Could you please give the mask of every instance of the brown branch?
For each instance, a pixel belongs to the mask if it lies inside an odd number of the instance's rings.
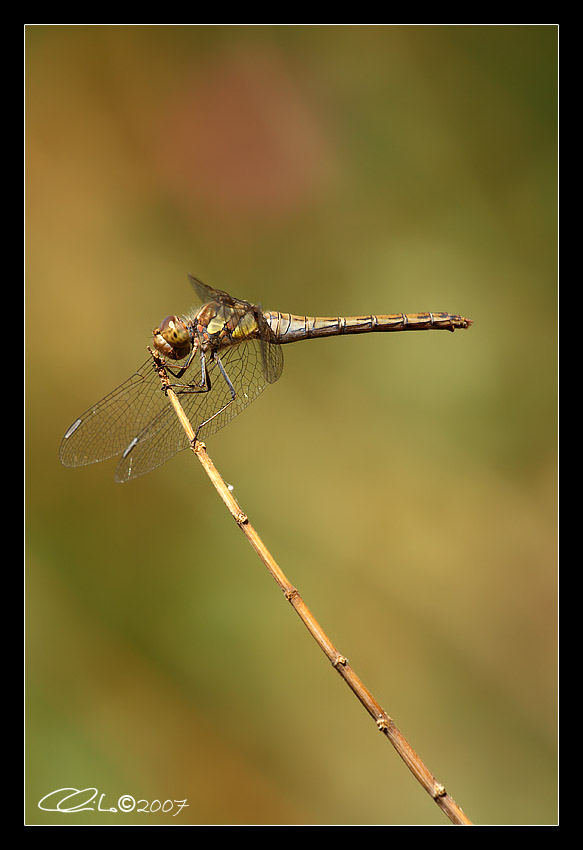
[[[379,729],[389,740],[414,776],[452,822],[456,825],[473,825],[455,801],[446,791],[443,785],[436,780],[396,726],[393,720],[383,709],[350,666],[344,656],[340,654],[309,609],[294,586],[289,581],[270,553],[242,510],[208,455],[205,444],[196,440],[194,430],[169,382],[163,362],[155,352],[151,352],[166,393],[199,461],[238,525],[308,630],[337,671],[375,721]]]

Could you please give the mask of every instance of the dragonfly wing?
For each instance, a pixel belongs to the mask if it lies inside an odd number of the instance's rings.
[[[258,328],[258,336],[260,343],[262,369],[266,382],[270,384],[276,382],[282,374],[284,358],[281,346],[277,341],[274,333],[264,317],[260,307],[253,308],[254,315]]]
[[[173,388],[183,409],[199,439],[206,439],[221,429],[257,398],[267,384],[263,366],[262,343],[255,338],[224,349],[220,356],[223,367],[235,391],[234,401],[229,387],[216,361],[208,357],[206,363],[207,375],[210,380],[211,389],[207,392],[190,392],[188,388],[201,386],[202,380],[200,365],[192,366],[180,380]],[[165,399],[166,407],[133,438],[133,444],[129,444],[116,469],[116,481],[124,482],[142,475],[163,464],[179,451],[188,447],[189,441],[176,417],[169,401]]]
[[[224,291],[212,287],[206,284],[189,274],[188,277],[191,284],[194,289],[197,296],[201,303],[205,304],[209,302],[219,302],[230,306],[234,306],[243,304],[248,307],[251,307],[248,303],[235,298]]]
[[[188,447],[189,441],[175,415],[170,402],[164,394],[153,360],[149,358],[130,378],[83,414],[68,430],[61,444],[60,457],[65,466],[82,466],[121,455],[116,471],[116,480],[120,482],[131,480],[163,464],[178,452]],[[189,392],[190,387],[199,387],[202,383],[200,363],[195,360],[175,388],[179,400],[195,431],[201,440],[217,432],[255,400],[269,382],[265,369],[266,356],[273,374],[278,367],[280,352],[279,347],[258,339],[249,339],[224,349],[220,354],[221,362],[235,392],[235,400],[216,360],[207,356],[206,365],[211,388],[208,392]]]
[[[166,462],[178,452],[188,448],[189,441],[177,418],[169,401],[162,392],[160,381],[157,375],[164,406],[155,418],[141,431],[137,433],[127,445],[117,466],[115,476],[117,482],[122,483],[134,479],[151,471]]]
[[[123,453],[134,438],[138,434],[157,416],[167,403],[160,386],[160,381],[154,367],[153,361],[151,357],[126,381],[89,409],[71,425],[63,438],[60,449],[60,459],[64,465],[74,467],[81,466],[105,460]]]
[[[262,365],[265,378],[268,384],[274,383],[278,380],[282,373],[283,367],[283,353],[280,345],[269,341],[264,338],[260,339]]]

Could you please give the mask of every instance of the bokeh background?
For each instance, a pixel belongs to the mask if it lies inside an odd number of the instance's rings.
[[[311,639],[236,527],[193,457],[186,452],[151,474],[124,486],[113,483],[114,462],[76,470],[59,466],[58,445],[68,424],[143,362],[151,330],[164,316],[194,306],[186,273],[268,308],[323,315],[428,310],[460,312],[476,322],[468,332],[338,337],[287,346],[283,378],[207,444],[211,455],[275,557],[333,640],[430,768],[475,823],[547,824],[556,822],[557,29],[548,26],[49,26],[26,26],[26,530],[27,676],[26,821],[30,824],[448,824]],[[47,813],[37,807],[42,796],[62,787],[96,788],[104,809],[126,794],[145,801],[187,800],[181,813]]]

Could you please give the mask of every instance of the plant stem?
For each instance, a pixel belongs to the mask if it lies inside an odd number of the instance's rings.
[[[196,440],[194,430],[169,382],[163,362],[156,353],[151,352],[167,395],[182,426],[190,441],[192,449],[234,519],[308,630],[339,674],[375,721],[379,729],[388,739],[414,776],[454,825],[473,825],[455,801],[446,791],[443,785],[437,781],[397,727],[392,719],[380,705],[350,666],[345,656],[339,653],[296,589],[289,581],[242,510],[207,453],[205,444]]]

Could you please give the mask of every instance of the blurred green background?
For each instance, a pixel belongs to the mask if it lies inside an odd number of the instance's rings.
[[[431,310],[463,313],[476,322],[468,332],[339,337],[286,346],[283,378],[208,443],[210,454],[279,563],[337,646],[435,774],[472,820],[482,824],[556,823],[557,30],[549,26],[35,26],[26,27],[26,266],[27,824],[448,824],[311,639],[236,527],[193,457],[185,453],[151,474],[124,486],[113,483],[114,462],[72,471],[58,464],[59,441],[70,422],[143,363],[152,326],[194,305],[186,273],[269,309],[327,315]],[[126,794],[138,800],[188,800],[182,813],[47,813],[36,805],[45,794],[62,787],[97,788],[104,809]]]

